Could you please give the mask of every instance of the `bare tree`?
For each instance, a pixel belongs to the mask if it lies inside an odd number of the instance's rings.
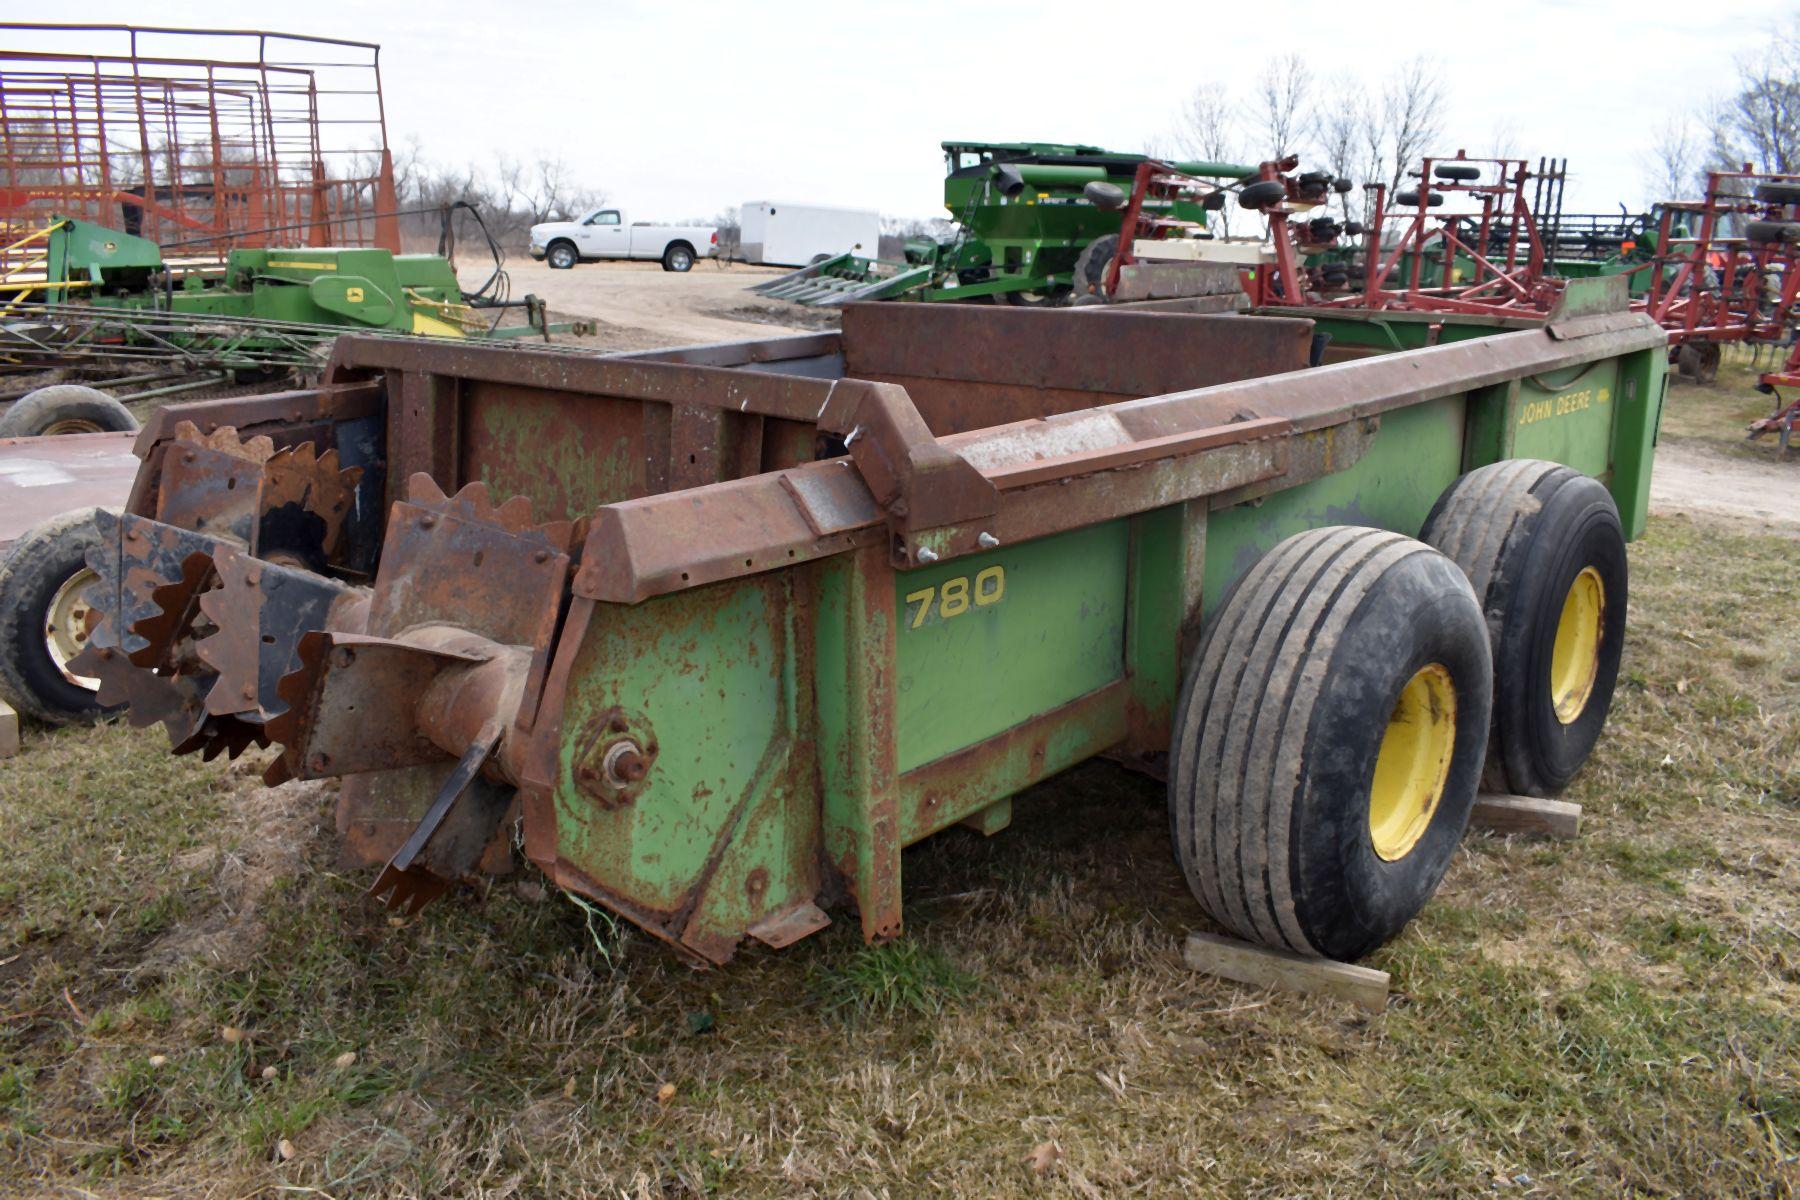
[[[1380,119],[1387,147],[1389,171],[1387,177],[1390,190],[1397,189],[1405,172],[1443,136],[1446,96],[1441,66],[1424,56],[1415,56],[1404,63],[1398,73],[1390,77],[1381,97]]]
[[[1771,31],[1769,44],[1758,54],[1740,59],[1737,92],[1714,108],[1708,123],[1712,134],[1711,159],[1715,169],[1736,169],[1747,161],[1761,171],[1781,174],[1800,173],[1800,36],[1791,20],[1786,27]],[[1800,21],[1800,11],[1793,20]]]
[[[1703,152],[1702,144],[1690,119],[1682,116],[1663,120],[1656,129],[1655,141],[1641,162],[1650,202],[1690,198],[1695,189]]]
[[[1279,157],[1300,151],[1306,120],[1310,112],[1313,87],[1313,72],[1301,55],[1292,53],[1270,60],[1257,80],[1252,98],[1244,114],[1245,124],[1251,131],[1259,157]]]
[[[1183,159],[1228,163],[1250,156],[1240,154],[1241,134],[1236,111],[1224,85],[1216,81],[1198,85],[1190,95],[1179,113],[1175,129],[1168,139],[1173,154]],[[1231,208],[1230,204],[1213,215],[1222,236],[1230,237]]]
[[[1316,104],[1312,114],[1312,138],[1317,145],[1322,160],[1317,165],[1337,176],[1361,182],[1367,179],[1358,180],[1362,143],[1361,130],[1369,119],[1358,82],[1350,76],[1340,74],[1327,83],[1325,90],[1327,98]],[[1345,220],[1352,219],[1360,210],[1360,194],[1354,191],[1339,196]]]

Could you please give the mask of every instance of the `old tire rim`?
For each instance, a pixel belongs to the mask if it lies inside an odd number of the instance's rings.
[[[1593,691],[1599,668],[1599,655],[1605,612],[1605,588],[1598,571],[1590,565],[1577,574],[1565,597],[1554,638],[1549,681],[1554,709],[1558,720],[1565,725],[1573,724],[1586,708]]]
[[[102,426],[97,422],[84,418],[66,418],[49,423],[38,436],[50,436],[104,432]]]
[[[1391,713],[1378,752],[1369,802],[1369,829],[1374,850],[1385,862],[1402,859],[1415,847],[1432,821],[1448,777],[1456,739],[1456,705],[1454,685],[1448,669],[1434,662],[1421,668],[1405,683]]]
[[[45,645],[52,661],[67,681],[78,687],[94,691],[101,684],[98,679],[78,675],[70,670],[69,664],[87,645],[90,608],[84,597],[85,590],[98,579],[92,570],[84,568],[75,573],[57,589],[45,613]]]

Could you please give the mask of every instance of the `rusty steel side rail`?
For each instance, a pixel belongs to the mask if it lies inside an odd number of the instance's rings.
[[[673,494],[654,495],[605,506],[596,514],[574,585],[577,596],[624,604],[843,552],[878,540],[885,520],[895,566],[922,565],[1274,479],[1295,469],[1288,443],[1307,435],[1334,434],[1335,455],[1303,455],[1310,464],[1294,482],[1353,466],[1368,435],[1341,427],[1376,421],[1392,409],[1662,345],[1664,332],[1646,316],[1625,314],[1621,327],[1560,339],[1547,329],[1525,330],[1419,350],[1395,359],[1362,359],[1308,370],[1303,387],[1281,375],[1136,400],[929,441],[956,463],[925,486],[915,486],[909,473],[932,474],[907,452],[925,449],[922,421],[903,431],[872,419],[906,404],[905,392],[891,386],[845,380],[842,390],[857,396],[856,425],[869,440],[852,440],[851,456]],[[894,499],[924,493],[979,509],[926,526],[912,525],[913,511],[894,512]],[[885,508],[871,479],[896,478]]]

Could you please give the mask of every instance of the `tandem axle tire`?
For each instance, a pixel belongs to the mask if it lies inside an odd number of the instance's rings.
[[[1467,572],[1482,607],[1491,639],[1495,679],[1494,717],[1488,754],[1488,781],[1493,790],[1546,798],[1562,790],[1586,762],[1606,722],[1618,674],[1626,626],[1628,570],[1620,517],[1609,493],[1600,482],[1560,464],[1524,459],[1497,463],[1466,474],[1447,489],[1427,519],[1421,538],[1443,551]]]
[[[95,388],[73,384],[59,384],[36,389],[13,403],[0,417],[0,438],[103,432],[136,432],[140,425],[129,410],[115,398]]]
[[[1490,715],[1492,681],[1486,628],[1465,575],[1443,555],[1414,539],[1372,528],[1330,527],[1294,535],[1264,556],[1228,596],[1189,667],[1173,730],[1168,799],[1177,858],[1201,906],[1235,935],[1270,947],[1348,961],[1362,956],[1396,935],[1434,893],[1461,838],[1479,783]]]
[[[67,665],[87,644],[87,604],[83,594],[96,577],[87,565],[87,553],[102,543],[95,525],[93,507],[61,514],[33,528],[10,548],[0,567],[0,694],[15,708],[51,725],[91,721],[105,714],[95,694],[99,682],[75,675]]]

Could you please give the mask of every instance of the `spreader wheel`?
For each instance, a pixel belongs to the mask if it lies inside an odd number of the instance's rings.
[[[1565,787],[1586,762],[1606,722],[1619,668],[1626,624],[1628,570],[1620,518],[1611,496],[1600,482],[1557,463],[1520,459],[1489,465],[1460,477],[1437,501],[1420,535],[1467,571],[1491,632],[1495,690],[1488,760],[1488,780],[1495,789],[1530,796],[1551,796]]]
[[[103,432],[135,432],[140,424],[127,408],[115,398],[95,388],[72,384],[59,384],[36,389],[18,400],[0,416],[0,437],[21,437]]]
[[[1800,244],[1800,222],[1768,220],[1747,221],[1744,228],[1747,241],[1760,244]]]
[[[1101,295],[1107,269],[1118,248],[1119,234],[1105,234],[1088,244],[1079,255],[1073,269],[1073,287],[1077,296],[1092,296]]]
[[[1433,894],[1460,839],[1479,784],[1492,690],[1487,633],[1466,578],[1448,558],[1415,540],[1373,528],[1329,527],[1294,535],[1265,555],[1228,596],[1189,667],[1171,741],[1169,802],[1176,855],[1201,906],[1234,934],[1272,947],[1345,960],[1361,957],[1398,933]]]
[[[1700,383],[1712,382],[1716,378],[1721,359],[1721,348],[1717,342],[1684,342],[1676,352],[1676,363],[1679,374]]]
[[[1755,198],[1762,201],[1784,204],[1800,203],[1800,179],[1789,181],[1767,181],[1757,184],[1754,190]]]
[[[53,725],[93,720],[105,711],[96,698],[97,680],[85,678],[70,667],[85,645],[89,630],[86,591],[98,578],[87,564],[87,553],[102,543],[94,522],[94,508],[66,512],[35,527],[12,546],[0,568],[0,695],[18,710]]]

